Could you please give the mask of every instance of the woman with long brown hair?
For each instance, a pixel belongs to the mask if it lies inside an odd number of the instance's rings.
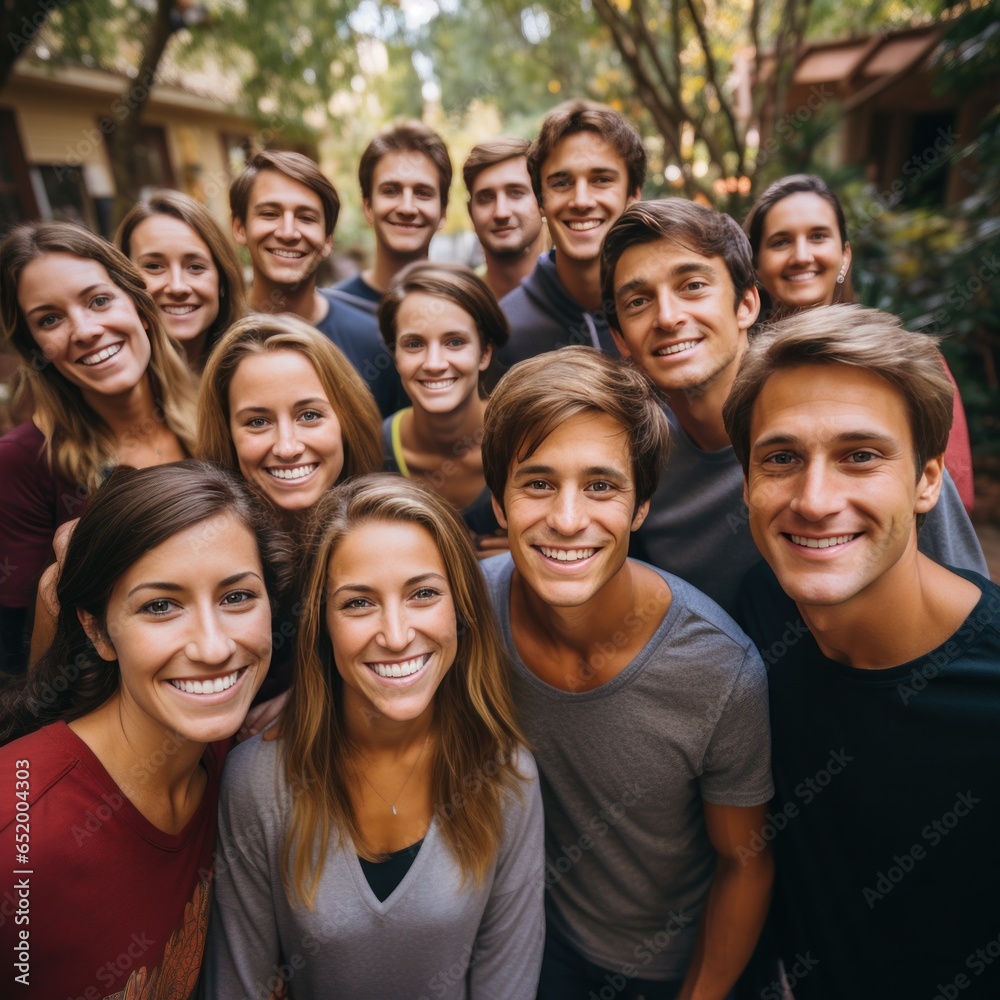
[[[0,845],[11,863],[18,854],[25,920],[0,919],[0,941],[6,955],[22,954],[25,996],[190,996],[198,976],[207,921],[219,780],[225,753],[267,671],[271,651],[272,605],[288,578],[288,554],[265,509],[236,476],[204,463],[185,461],[140,470],[120,469],[98,490],[70,540],[58,586],[60,609],[54,643],[28,677],[9,681],[0,695],[0,745],[0,764],[10,783],[0,809]]]
[[[431,992],[440,997],[527,1000],[535,995],[543,941],[543,831],[537,773],[514,720],[500,641],[474,553],[458,513],[428,489],[385,473],[350,480],[323,498],[317,510],[291,699],[276,740],[252,739],[234,752],[226,772],[220,808],[221,859],[206,959],[208,996],[248,996],[274,988],[272,978],[280,968],[296,999],[392,997]]]
[[[8,669],[20,667],[26,659],[25,624],[40,573],[52,556],[52,541],[58,526],[79,516],[86,500],[117,464],[144,467],[184,458],[194,445],[194,382],[176,344],[166,336],[158,310],[131,262],[112,245],[81,227],[60,222],[37,222],[14,228],[0,246],[0,314],[4,341],[12,344],[20,355],[19,384],[30,391],[34,406],[32,418],[0,438],[0,550],[12,571],[0,574],[0,641]]]

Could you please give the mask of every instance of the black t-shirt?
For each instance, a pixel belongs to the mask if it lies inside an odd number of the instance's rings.
[[[774,917],[782,955],[797,1000],[938,1000],[1000,997],[1000,587],[974,573],[955,571],[982,589],[981,599],[958,631],[937,649],[910,663],[884,670],[859,670],[825,658],[767,566],[751,571],[744,584],[744,624],[768,665],[776,796],[756,845],[773,842],[777,864]]]

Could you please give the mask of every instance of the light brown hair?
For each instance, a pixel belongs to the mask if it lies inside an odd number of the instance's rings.
[[[146,199],[135,204],[123,219],[115,235],[115,243],[127,257],[132,257],[131,242],[134,231],[141,222],[156,215],[163,215],[174,218],[188,225],[207,246],[219,275],[219,313],[206,332],[204,352],[206,358],[222,333],[247,313],[246,290],[242,267],[234,246],[222,228],[205,207],[194,199],[180,192],[169,190],[155,191]]]
[[[499,163],[519,157],[526,157],[531,143],[526,139],[515,137],[502,136],[482,142],[473,147],[463,166],[463,180],[471,198],[475,180],[482,171]]]
[[[292,794],[292,819],[281,857],[286,886],[312,909],[331,837],[348,839],[349,849],[369,858],[375,857],[364,845],[350,796],[353,769],[349,759],[353,749],[343,719],[340,678],[326,624],[325,599],[330,561],[339,543],[358,527],[372,523],[413,523],[431,534],[444,563],[459,625],[457,657],[435,693],[433,725],[438,741],[432,764],[432,804],[448,847],[466,876],[482,884],[496,855],[503,833],[503,798],[517,787],[518,774],[512,761],[517,747],[524,742],[516,722],[499,635],[482,576],[464,524],[451,506],[423,485],[384,472],[352,480],[326,494],[316,508],[296,658],[296,672],[282,730],[284,772]]]
[[[852,304],[818,307],[800,312],[762,330],[752,338],[722,412],[725,427],[745,474],[748,470],[751,448],[751,423],[754,406],[768,378],[777,371],[808,365],[847,365],[879,376],[902,394],[909,416],[918,478],[929,460],[945,452],[953,416],[953,389],[936,346],[937,338],[905,330],[898,316]]]
[[[526,460],[559,425],[579,414],[604,414],[615,420],[626,432],[631,474],[635,489],[636,509],[653,495],[667,454],[668,424],[651,382],[631,360],[611,358],[589,347],[571,346],[515,364],[502,378],[486,407],[482,448],[484,475],[492,494],[503,509],[506,484],[514,463]]]
[[[187,451],[193,450],[195,434],[195,383],[179,345],[167,336],[158,310],[136,268],[120,250],[83,227],[63,222],[34,222],[13,228],[0,246],[0,311],[4,341],[12,343],[24,361],[17,375],[22,385],[29,386],[35,401],[35,417],[45,437],[47,460],[64,478],[92,492],[100,485],[109,466],[117,464],[118,456],[110,430],[84,400],[82,392],[47,361],[32,336],[18,300],[18,286],[23,269],[34,260],[50,254],[62,254],[95,261],[105,268],[111,281],[130,298],[147,333],[151,354],[146,374],[156,406],[166,424]]]
[[[290,349],[303,354],[312,365],[341,426],[344,454],[344,467],[338,481],[380,469],[383,461],[380,415],[371,392],[341,350],[307,322],[291,314],[253,314],[240,321],[224,334],[209,359],[202,378],[198,404],[198,425],[197,456],[239,471],[239,462],[230,429],[230,386],[237,369],[245,357]]]

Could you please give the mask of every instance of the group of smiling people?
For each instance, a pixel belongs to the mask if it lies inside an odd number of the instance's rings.
[[[850,305],[850,249],[840,203],[818,177],[784,178],[765,192],[745,224],[676,198],[644,203],[627,196],[613,219],[597,210],[610,184],[629,192],[621,116],[580,102],[524,156],[555,247],[538,261],[574,291],[595,271],[613,349],[572,343],[555,352],[525,348],[524,304],[501,307],[487,283],[466,267],[417,260],[393,275],[377,308],[377,325],[411,407],[379,406],[362,367],[300,314],[249,311],[238,255],[218,225],[192,198],[165,191],[132,209],[111,244],[73,225],[41,222],[15,228],[0,247],[0,308],[34,415],[0,440],[3,651],[12,673],[0,695],[0,767],[8,784],[0,819],[4,861],[19,858],[0,922],[12,997],[434,997],[556,1000],[759,997],[918,997],[962,964],[989,926],[988,909],[969,888],[926,953],[903,962],[893,952],[924,920],[917,877],[903,884],[881,870],[925,861],[897,837],[950,809],[967,820],[923,868],[929,878],[997,880],[991,837],[999,811],[985,784],[995,760],[1000,603],[946,468],[955,402],[937,347],[884,314]],[[688,534],[734,553],[699,569],[736,595],[749,546],[766,558],[726,611],[661,560],[628,557],[645,529],[647,555],[675,526],[685,503]],[[414,425],[458,442],[449,465],[411,470]],[[696,469],[677,472],[678,448],[717,466],[703,488],[734,520],[706,517]],[[984,965],[963,995],[991,995],[996,975]],[[567,213],[547,190],[566,181]]]

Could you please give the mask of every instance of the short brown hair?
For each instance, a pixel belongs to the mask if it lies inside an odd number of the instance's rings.
[[[395,351],[398,311],[406,296],[415,293],[422,293],[450,301],[470,315],[476,327],[482,353],[492,346],[493,352],[489,366],[479,374],[479,387],[484,396],[483,386],[491,382],[495,375],[497,349],[506,344],[510,334],[509,324],[494,295],[485,282],[468,267],[454,263],[419,261],[406,266],[393,279],[379,307],[378,318],[380,332],[390,350]]]
[[[476,179],[482,171],[499,163],[518,157],[526,157],[531,143],[523,138],[503,136],[482,142],[473,147],[463,166],[463,179],[470,197]]]
[[[843,365],[852,366],[879,376],[900,392],[905,402],[910,422],[918,477],[929,460],[945,452],[953,416],[953,391],[934,337],[905,330],[898,316],[848,303],[805,310],[764,329],[752,339],[723,410],[724,425],[745,473],[748,469],[751,446],[750,428],[753,408],[768,378],[775,372],[804,365]]]
[[[209,358],[202,378],[199,395],[197,456],[238,471],[239,462],[230,432],[229,389],[239,364],[248,356],[291,349],[303,354],[311,363],[341,426],[344,452],[344,466],[339,480],[380,470],[383,460],[380,416],[371,392],[340,349],[307,322],[291,314],[254,314],[235,324],[219,341]]]
[[[385,155],[395,152],[413,152],[425,155],[432,161],[438,170],[440,182],[440,200],[442,211],[446,210],[453,173],[453,169],[447,147],[440,135],[423,123],[414,119],[404,119],[394,123],[379,133],[371,140],[361,156],[358,173],[360,187],[363,199],[371,202],[373,178],[376,165]]]
[[[340,200],[336,189],[314,161],[303,154],[291,151],[265,150],[254,155],[246,164],[243,170],[232,182],[230,188],[230,205],[232,216],[246,224],[250,196],[253,185],[260,173],[265,170],[272,170],[282,173],[307,187],[319,197],[323,206],[325,227],[325,232],[328,237],[334,232],[340,209]]]
[[[633,246],[668,240],[706,258],[718,256],[724,260],[734,287],[734,309],[738,308],[740,302],[748,290],[754,287],[756,278],[749,241],[739,225],[728,215],[680,198],[668,198],[634,203],[613,223],[601,247],[600,266],[603,307],[610,324],[616,325],[616,312],[614,290],[615,270],[622,254]]]
[[[539,134],[530,147],[527,155],[528,169],[537,200],[542,204],[541,172],[544,163],[553,152],[556,145],[569,135],[588,131],[596,134],[613,148],[626,164],[629,195],[641,190],[645,180],[647,158],[646,151],[639,133],[624,115],[604,104],[588,100],[570,100],[559,105],[548,113],[542,123]]]
[[[517,363],[504,375],[488,403],[485,414],[482,454],[485,480],[498,503],[503,509],[505,488],[512,465],[529,457],[560,424],[579,414],[605,414],[619,423],[626,433],[637,508],[654,494],[667,453],[669,427],[652,383],[631,360],[610,357],[589,347],[571,346]]]

